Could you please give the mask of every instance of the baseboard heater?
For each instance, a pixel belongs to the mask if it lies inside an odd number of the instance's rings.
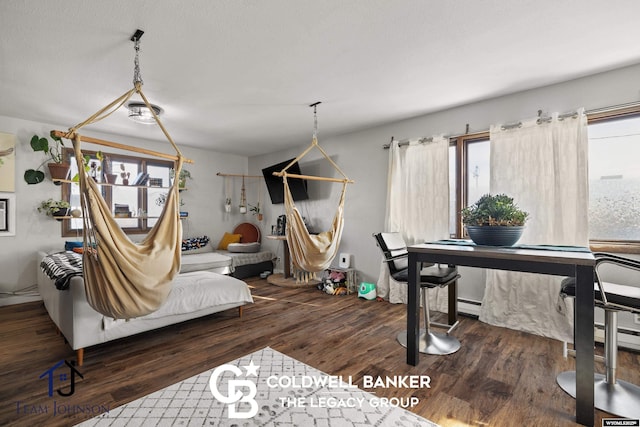
[[[640,351],[640,330],[636,330],[627,328],[619,327],[618,330],[618,347],[635,351]],[[478,319],[480,314],[481,302],[462,298],[458,298],[458,311],[460,315],[471,317]],[[601,323],[596,323],[594,333],[596,342],[604,343],[604,325]]]

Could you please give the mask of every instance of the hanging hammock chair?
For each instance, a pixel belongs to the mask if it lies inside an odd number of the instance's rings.
[[[175,159],[175,177],[179,176],[184,161],[191,162],[185,159],[142,92],[142,81],[139,77],[137,58],[138,45],[136,40],[136,71],[133,88],[86,120],[72,128],[68,132],[54,131],[55,135],[72,140],[78,169],[83,225],[83,274],[88,304],[103,315],[117,319],[126,319],[138,317],[154,312],[164,303],[171,289],[171,282],[180,269],[182,229],[179,217],[179,200],[178,179],[175,179],[168,193],[165,205],[155,225],[140,243],[132,242],[113,217],[109,207],[102,197],[100,189],[94,180],[87,175],[81,148],[81,141]],[[139,94],[165,135],[176,151],[176,156],[81,136],[76,132],[84,126],[104,119],[126,103],[134,93]]]
[[[344,221],[343,215],[346,186],[346,181],[343,185],[337,210],[330,229],[317,234],[310,234],[307,229],[302,216],[294,204],[286,175],[284,176],[285,210],[287,219],[286,226],[286,237],[290,252],[290,258],[294,266],[294,271],[297,279],[306,282],[312,278],[313,274],[327,269],[337,254],[341,238]]]
[[[317,119],[316,119],[312,144],[300,155],[293,160],[281,171],[273,174],[283,177],[285,214],[287,219],[286,224],[286,236],[290,254],[290,258],[294,268],[294,274],[297,281],[307,282],[313,278],[315,274],[328,268],[337,254],[340,243],[344,222],[343,216],[346,188],[347,184],[353,183],[319,145],[317,139]],[[295,206],[288,182],[288,178],[293,178],[337,182],[343,183],[337,210],[330,229],[317,234],[310,234],[299,211]],[[322,154],[343,177],[342,179],[336,178],[291,174],[286,172],[290,167],[310,152],[313,148],[317,148]],[[315,108],[317,104],[313,104],[315,117]]]

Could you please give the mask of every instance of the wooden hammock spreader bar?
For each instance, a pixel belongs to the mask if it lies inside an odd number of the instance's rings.
[[[114,142],[108,141],[86,136],[78,135],[81,141],[98,145],[140,153],[170,160],[177,161],[179,157],[177,155],[173,155],[137,147]],[[55,130],[51,133],[57,137],[66,138],[70,137],[67,132]],[[193,160],[185,158],[182,160],[186,163],[193,163]]]
[[[352,183],[356,182],[347,177],[347,176],[339,167],[326,153],[319,145],[315,134],[310,145],[310,146],[294,159],[284,168],[278,172],[273,172],[273,175],[280,177],[288,177],[311,180],[324,181],[348,183]],[[314,147],[318,149],[329,163],[344,177],[343,179],[305,175],[289,174],[286,172],[292,165],[296,163],[311,151]]]
[[[316,176],[307,175],[291,174],[284,172],[273,172],[273,175],[281,177],[285,176],[288,178],[295,178],[308,180],[325,181],[333,182],[350,183],[356,182],[347,178],[336,178]]]

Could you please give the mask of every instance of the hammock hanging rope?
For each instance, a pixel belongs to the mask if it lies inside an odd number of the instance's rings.
[[[297,280],[307,282],[318,272],[322,271],[329,267],[336,255],[339,247],[344,223],[343,215],[346,189],[347,184],[354,183],[347,176],[319,145],[317,138],[317,124],[316,107],[319,103],[311,104],[314,108],[314,133],[311,145],[279,172],[274,172],[274,175],[283,177],[285,214],[287,218],[286,225],[286,236],[291,260]],[[288,184],[288,178],[293,178],[337,182],[342,182],[342,188],[337,209],[330,229],[317,234],[310,234],[299,211],[295,206]],[[317,148],[328,162],[343,176],[342,180],[338,178],[291,174],[286,172],[292,165],[298,162],[314,148]]]
[[[140,96],[176,152],[176,156],[162,155],[175,159],[175,176],[179,176],[183,162],[187,161],[164,127],[142,91],[142,81],[139,74],[137,53],[139,39],[136,39],[136,68],[134,76],[134,88],[65,133],[56,130],[56,134],[72,140],[79,174],[80,196],[83,218],[83,271],[85,288],[89,304],[103,315],[117,319],[125,319],[143,316],[157,310],[166,299],[171,289],[171,282],[180,269],[182,229],[179,217],[179,199],[178,180],[175,179],[170,189],[163,209],[155,225],[140,243],[132,242],[113,217],[109,207],[102,197],[99,187],[86,173],[81,148],[81,140],[109,146],[116,144],[80,136],[77,131],[84,126],[104,119],[121,107],[136,93]],[[117,144],[116,147],[151,154],[158,154],[152,151]]]

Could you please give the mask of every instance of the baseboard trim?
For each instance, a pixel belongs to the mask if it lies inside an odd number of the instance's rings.
[[[38,295],[34,296],[13,295],[7,296],[0,297],[0,306],[6,306],[36,301],[41,301],[42,297]]]
[[[458,298],[458,314],[471,317],[478,318],[480,314],[481,302],[472,300]]]
[[[640,330],[635,330],[627,328],[622,328],[618,327],[618,347],[636,351],[640,351]],[[460,315],[468,316],[478,318],[480,314],[481,302],[473,300],[458,298],[458,310]],[[595,341],[599,343],[604,343],[604,325],[601,323],[596,323],[594,331]]]
[[[629,328],[622,328],[618,327],[618,348],[623,348],[636,351],[640,351],[640,331],[628,329]],[[604,343],[604,324],[596,323],[594,333],[596,342]]]

